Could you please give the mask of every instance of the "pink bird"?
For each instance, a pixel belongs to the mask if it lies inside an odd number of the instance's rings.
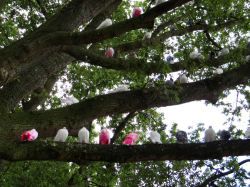
[[[26,131],[22,133],[21,138],[22,141],[26,140],[31,141],[35,140],[38,136],[38,132],[34,129],[31,130],[27,131]]]
[[[135,17],[141,15],[142,11],[141,8],[134,8],[133,11],[132,17],[134,18]]]
[[[102,130],[99,136],[99,144],[110,144],[110,138],[109,131],[106,129],[102,129]]]
[[[105,56],[108,57],[113,57],[114,53],[114,49],[112,48],[108,48],[106,52],[105,51]]]
[[[139,137],[139,135],[135,133],[130,133],[132,134],[128,134],[125,139],[122,143],[123,144],[131,145],[137,141]]]

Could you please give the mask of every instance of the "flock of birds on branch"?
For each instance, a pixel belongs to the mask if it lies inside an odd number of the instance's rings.
[[[38,132],[34,129],[27,131],[23,132],[21,136],[21,140],[26,141],[31,141],[35,140],[38,136]],[[68,136],[68,131],[65,127],[58,130],[56,135],[54,139],[55,142],[65,142]],[[89,132],[84,126],[78,133],[78,141],[81,143],[89,143]],[[108,129],[102,129],[99,138],[99,144],[110,144],[110,137]],[[204,138],[205,142],[215,141],[216,137],[216,134],[213,128],[210,126],[205,132],[205,136]],[[128,134],[122,144],[132,145],[139,139],[139,135],[135,133]],[[187,143],[188,140],[186,131],[177,131],[176,136],[176,143]],[[160,134],[153,130],[150,134],[150,138],[152,143],[158,143],[158,144],[162,143]],[[203,60],[206,58],[202,54],[196,51],[194,51],[188,56],[193,60],[197,59],[198,60]],[[229,140],[231,136],[229,131],[224,130],[220,132],[220,140]],[[108,18],[102,22],[96,29],[101,29],[106,27],[112,25],[112,20]],[[133,18],[142,14],[142,8],[134,8],[132,15]],[[107,57],[113,57],[114,53],[115,53],[114,49],[111,47],[106,50],[105,55]],[[185,74],[182,74],[178,79],[180,83],[188,83],[188,80]],[[78,100],[73,97],[65,100],[66,105],[78,102]],[[223,56],[229,54],[229,48],[224,48],[220,51],[219,56]],[[170,64],[175,64],[173,56],[167,56],[166,61]],[[144,35],[143,40],[150,39],[152,35],[152,32],[148,32]],[[217,68],[214,72],[215,76],[223,73],[223,69]],[[250,138],[250,128],[249,126],[245,134],[245,138]],[[131,58],[137,58],[137,54],[135,52],[131,52],[130,55]],[[156,6],[166,1],[167,0],[156,0]],[[173,85],[174,83],[172,79],[166,82],[166,85]],[[211,59],[215,57],[215,53],[211,51],[210,55]],[[189,20],[187,23],[187,25],[191,26],[193,21]],[[176,30],[174,26],[170,26],[170,31]],[[247,48],[250,48],[250,42],[247,43]],[[187,4],[193,5],[193,0]],[[248,55],[246,61],[249,61],[250,57]]]
[[[35,140],[38,136],[38,132],[34,129],[28,131],[26,131],[22,133],[21,138],[22,141],[31,141]],[[89,131],[84,127],[79,130],[78,135],[78,142],[88,144],[89,142]],[[64,128],[58,130],[56,136],[54,137],[54,141],[57,142],[65,142],[69,134],[65,126]],[[99,136],[99,144],[110,144],[110,135],[109,130],[105,129],[102,129]],[[215,141],[216,139],[216,133],[212,127],[213,126],[209,126],[209,128],[205,131],[205,135],[204,139],[205,143]],[[139,139],[139,135],[137,133],[133,132],[133,133],[128,134],[122,144],[128,145],[132,145]],[[175,137],[176,137],[176,142],[179,143],[187,143],[188,141],[187,133],[184,131],[178,130]],[[161,136],[158,132],[154,131],[150,131],[150,139],[152,143],[161,144]],[[220,139],[226,141],[230,139],[231,135],[229,131],[224,130],[220,132]],[[245,138],[250,138],[250,128],[249,126],[245,133]]]
[[[193,60],[204,60],[205,58],[202,54],[196,51],[194,51],[188,56]],[[112,25],[112,20],[108,18],[104,20],[96,29],[101,29]],[[105,56],[110,58],[114,56],[115,51],[112,47],[108,47],[105,53]],[[133,18],[142,14],[142,9],[137,7],[138,8],[134,8],[133,11],[132,16]],[[182,74],[178,79],[181,84],[184,83],[188,83],[188,80],[185,74]],[[230,53],[228,48],[224,48],[219,52],[218,56],[224,56]],[[172,56],[168,56],[166,59],[166,61],[170,64],[175,64],[174,59]],[[223,73],[223,69],[222,68],[218,68],[213,71],[213,73],[216,75],[222,74]],[[144,35],[143,40],[150,39],[152,35],[152,32],[148,32]],[[131,52],[129,56],[131,58],[138,58],[136,52]],[[214,51],[211,51],[210,53],[210,57],[211,59],[215,58],[216,54]],[[157,0],[156,2],[156,6],[164,2],[166,2],[166,0]],[[188,20],[187,23],[188,26],[192,26],[193,24],[194,23],[190,20]],[[175,29],[175,27],[171,25],[170,27],[170,31],[174,31]],[[250,60],[250,56],[249,54],[246,58],[246,62]],[[194,3],[194,1],[192,1],[186,4],[193,5]],[[249,48],[250,44],[249,41],[247,45]]]

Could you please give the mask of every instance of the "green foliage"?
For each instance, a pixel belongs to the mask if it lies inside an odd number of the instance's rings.
[[[180,161],[143,162],[118,164],[97,162],[80,166],[74,163],[64,163],[48,161],[30,161],[11,163],[7,163],[0,172],[0,186],[68,186],[69,182],[75,186],[195,186],[215,174],[235,169],[235,173],[217,179],[216,184],[220,186],[247,186],[246,178],[250,177],[250,173],[238,165],[238,158],[234,157],[220,160]],[[79,100],[83,100],[107,93],[120,85],[128,85],[131,90],[147,87],[164,85],[166,79],[173,76],[165,73],[172,71],[168,65],[163,68],[163,73],[148,76],[141,72],[116,71],[98,67],[77,61],[67,67],[65,71],[60,74],[61,87],[57,85],[50,94],[43,92],[35,96],[44,96],[48,98],[45,104],[41,106],[42,109],[62,107],[58,93],[62,91],[64,95],[73,95]],[[204,21],[209,25],[214,26],[228,22],[226,21],[241,19],[234,27],[227,27],[219,31],[209,32],[210,36],[222,47],[233,49],[236,45],[244,49],[247,41],[245,36],[249,30],[249,6],[246,0],[195,0],[195,6],[184,5],[157,18],[154,25],[154,30],[161,24],[170,21],[174,21],[158,33],[158,37],[169,31],[169,26],[173,25],[179,30],[184,30],[188,28],[186,22],[191,19],[194,24]],[[44,0],[40,4],[34,0],[18,0],[10,2],[0,14],[0,47],[2,48],[10,45],[25,35],[34,31],[59,11],[69,0],[58,1]],[[209,59],[209,52],[214,51],[218,54],[219,48],[214,46],[202,32],[195,31],[174,38],[175,42],[168,39],[151,46],[146,46],[136,51],[138,57],[148,63],[157,63],[167,55],[171,54],[180,61],[185,60],[187,71],[191,80],[200,80],[211,76],[214,67],[210,68],[202,62],[203,68],[198,68],[197,63],[190,60],[189,54],[196,49],[205,56],[205,59]],[[155,109],[149,109],[138,112],[135,118],[129,120],[117,139],[115,143],[120,144],[128,133],[137,132],[140,136],[138,144],[151,143],[148,137],[148,132],[152,130],[160,132],[162,143],[175,143],[175,135],[178,127],[176,123],[171,125],[164,123],[164,116]],[[228,121],[224,123],[228,126],[234,140],[242,137],[243,133],[232,124],[236,119],[240,119],[241,111],[249,109],[250,98],[249,89],[241,85],[235,89],[245,98],[239,98],[237,107],[224,100],[231,91],[227,90],[220,96],[220,100],[216,105],[225,107],[223,113],[228,116]],[[109,46],[115,47],[125,43],[141,40],[148,29],[140,29],[129,32],[117,37],[103,41],[92,46],[100,55]],[[151,0],[135,1],[123,0],[121,4],[110,17],[116,23],[131,17],[132,7],[142,7],[145,13]],[[127,114],[121,114],[98,118],[92,125],[93,127],[100,126],[115,130],[123,120]],[[188,133],[189,143],[203,142],[204,124],[199,124],[190,127]],[[231,56],[232,62],[223,68],[228,70],[244,63],[239,52]],[[170,100],[179,101],[180,99],[176,91],[168,90],[166,95]],[[90,143],[95,142],[98,134],[92,127],[90,134]],[[128,57],[128,52],[117,51],[117,57],[123,58]],[[69,137],[67,142],[77,142],[76,137]],[[64,87],[68,84],[72,85],[69,90]],[[24,101],[28,101],[33,95],[29,95]],[[20,106],[16,111],[22,110]],[[177,89],[181,89],[177,83]]]

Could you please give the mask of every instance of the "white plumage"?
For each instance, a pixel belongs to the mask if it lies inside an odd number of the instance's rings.
[[[250,138],[250,128],[249,126],[245,133],[245,137],[248,138]]]
[[[246,62],[249,62],[250,60],[250,55],[246,56]]]
[[[150,32],[148,32],[144,35],[143,40],[148,39],[150,39],[152,35],[152,33]]]
[[[229,49],[228,48],[224,48],[219,52],[219,56],[223,56],[229,54]]]
[[[202,54],[196,51],[192,51],[194,52],[190,53],[190,55],[189,55],[191,59],[195,60],[194,59],[204,60],[205,58]]]
[[[219,68],[217,68],[214,72],[215,75],[218,75],[223,73],[223,69]]]
[[[97,30],[100,29],[107,27],[111,25],[112,25],[112,20],[108,18],[106,19],[96,28]]]
[[[161,144],[162,142],[161,141],[161,137],[159,133],[155,131],[151,131],[150,134],[150,138],[152,141],[152,143],[157,143]]]
[[[196,59],[198,57],[199,53],[195,51],[191,53],[189,54],[191,55],[189,55],[191,59]]]
[[[179,80],[181,84],[186,83],[188,83],[188,80],[185,74],[184,74],[180,76],[179,79]]]
[[[215,141],[216,135],[216,134],[213,128],[211,127],[213,126],[209,126],[209,127],[205,132],[205,142],[210,142]]]
[[[68,136],[68,131],[65,126],[63,129],[59,129],[57,132],[56,137],[55,135],[54,141],[59,142],[65,142]]]
[[[166,0],[157,0],[156,2],[156,6],[162,3],[166,2]]]
[[[194,5],[194,1],[195,0],[191,1],[185,4],[186,5]]]
[[[89,143],[89,132],[84,126],[83,128],[79,130],[78,135],[78,139],[80,143]]]
[[[113,90],[112,90],[107,93],[114,93],[126,91],[129,91],[129,86],[127,85],[119,85],[118,87]]]
[[[200,60],[204,60],[206,58],[201,54],[199,52],[197,58]]]
[[[77,100],[79,99],[77,99],[73,96],[69,97],[68,97],[64,99],[62,99],[62,103],[67,104],[65,105],[69,105],[80,102]]]

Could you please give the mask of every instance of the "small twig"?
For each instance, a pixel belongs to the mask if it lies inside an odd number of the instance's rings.
[[[125,126],[128,121],[136,115],[135,111],[131,112],[130,112],[119,125],[116,129],[113,137],[111,140],[111,143],[112,145],[117,138],[122,130]]]
[[[207,30],[204,31],[204,32],[207,38],[213,45],[221,50],[222,49],[219,44],[216,43],[211,37]]]

